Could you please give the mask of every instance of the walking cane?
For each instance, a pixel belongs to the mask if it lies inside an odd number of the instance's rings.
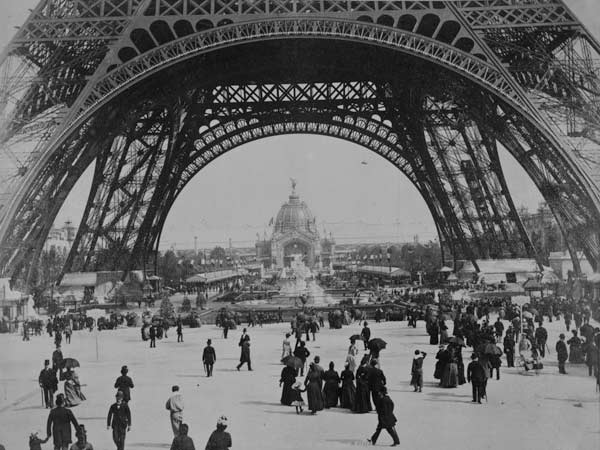
[[[550,348],[549,347],[546,341],[546,347],[548,354],[551,354]]]

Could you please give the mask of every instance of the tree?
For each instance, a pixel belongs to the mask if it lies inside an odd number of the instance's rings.
[[[215,248],[211,250],[209,257],[212,260],[217,262],[221,261],[225,261],[227,256],[226,253],[225,249],[219,246],[216,246]]]
[[[176,255],[173,251],[169,250],[163,255],[159,256],[158,265],[158,272],[160,277],[162,277],[166,285],[178,285],[180,277],[178,266],[177,262],[178,262]]]
[[[162,301],[159,310],[159,314],[162,318],[166,320],[170,320],[174,318],[175,314],[174,306],[173,305],[167,296],[165,296]]]

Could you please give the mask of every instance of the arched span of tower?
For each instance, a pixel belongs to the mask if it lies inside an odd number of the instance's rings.
[[[14,166],[15,175],[4,190],[0,234],[0,263],[4,272],[14,273],[36,259],[55,213],[85,166],[96,160],[93,188],[78,236],[78,247],[87,257],[71,252],[69,270],[92,264],[99,244],[117,250],[117,254],[141,252],[139,232],[146,233],[144,218],[160,207],[156,199],[172,175],[186,168],[199,130],[216,119],[224,123],[234,117],[273,116],[271,123],[290,123],[303,115],[335,109],[362,117],[377,114],[400,137],[424,196],[430,191],[438,226],[445,220],[454,252],[473,259],[504,256],[534,255],[517,215],[498,161],[497,146],[500,142],[518,159],[546,198],[566,236],[571,252],[582,249],[595,268],[600,260],[598,189],[524,87],[559,105],[584,105],[572,113],[592,128],[584,137],[594,141],[593,127],[600,121],[588,95],[594,82],[584,69],[573,63],[569,68],[588,75],[572,78],[522,61],[524,55],[539,62],[541,44],[547,61],[559,59],[565,42],[577,42],[583,35],[596,51],[597,46],[560,0],[533,2],[441,2],[437,1],[345,2],[206,1],[206,10],[196,2],[133,1],[121,9],[104,0],[100,9],[79,9],[84,0],[68,3],[42,2],[13,42],[14,56],[26,53],[29,65],[37,65],[43,73],[15,104],[1,139],[10,144],[23,134],[39,137],[39,150],[24,164]],[[68,27],[52,26],[64,18],[82,15]],[[314,123],[330,123],[332,119],[320,116]],[[537,46],[527,47],[537,35],[542,37]],[[548,24],[564,28],[554,35]],[[92,15],[102,16],[100,20],[85,22]],[[66,14],[55,11],[67,7],[74,9]],[[63,53],[53,52],[51,44],[58,45]],[[506,15],[509,6],[520,13]]]

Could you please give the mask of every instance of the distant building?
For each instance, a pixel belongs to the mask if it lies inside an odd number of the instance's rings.
[[[546,262],[551,252],[558,252],[566,250],[563,237],[558,224],[552,212],[546,203],[540,203],[536,212],[531,212],[524,208],[519,208],[519,215],[524,227],[528,234],[535,249]]]
[[[549,265],[554,271],[556,275],[565,281],[568,279],[568,273],[573,270],[573,262],[570,253],[566,251],[561,252],[551,252],[549,258]],[[588,276],[588,278],[593,276],[594,272],[592,267],[585,257],[583,252],[578,252],[577,255],[581,269],[582,275]]]
[[[255,246],[257,259],[269,266],[273,264],[277,267],[289,267],[295,255],[300,255],[304,264],[310,268],[330,264],[333,260],[335,253],[335,241],[331,235],[322,239],[317,230],[316,220],[307,205],[301,201],[295,190],[295,181],[292,181],[292,192],[287,203],[284,203],[277,214],[271,238],[257,241]]]
[[[73,222],[67,221],[63,227],[57,228],[53,227],[48,234],[46,239],[45,250],[48,251],[53,250],[60,253],[68,253],[70,250],[75,238],[78,229],[71,224]]]

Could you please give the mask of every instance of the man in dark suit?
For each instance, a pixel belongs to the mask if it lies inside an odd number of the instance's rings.
[[[213,366],[216,360],[216,354],[214,349],[211,345],[212,342],[210,338],[207,341],[207,345],[204,349],[202,358],[206,371],[207,377],[211,377],[213,370]]]
[[[365,321],[363,325],[363,328],[361,332],[361,337],[364,343],[364,350],[368,350],[368,343],[370,339],[371,333],[369,326],[368,328],[368,323]]]
[[[150,327],[149,331],[150,343],[150,348],[154,348],[156,347],[156,343],[157,331],[156,327],[152,324]]]
[[[54,371],[50,367],[50,361],[45,359],[44,367],[41,371],[38,378],[39,384],[43,391],[44,400],[46,408],[53,408],[54,404],[53,399],[54,394],[58,388],[58,380]]]
[[[485,386],[487,381],[487,377],[486,372],[483,366],[479,361],[476,353],[471,356],[472,360],[467,367],[467,381],[472,383],[472,394],[473,398],[472,402],[475,402],[481,404],[481,398],[486,395],[485,390]]]
[[[557,353],[559,373],[562,374],[567,374],[565,370],[565,363],[568,358],[568,352],[567,347],[565,341],[565,336],[562,332],[559,336],[559,340],[556,344],[555,348]]]
[[[131,415],[129,407],[123,400],[124,396],[122,392],[118,391],[116,395],[116,402],[110,406],[107,418],[107,429],[112,428],[112,432],[113,440],[116,446],[117,450],[124,450],[126,432],[130,431],[131,425]]]
[[[47,421],[47,438],[53,436],[54,450],[67,450],[72,441],[71,434],[71,423],[76,431],[79,427],[78,423],[71,410],[64,407],[64,396],[60,393],[56,398],[56,407],[50,411]]]
[[[128,375],[128,370],[127,366],[122,366],[121,371],[121,376],[117,378],[114,387],[123,393],[123,400],[125,403],[129,402],[131,398],[130,393],[130,389],[134,387],[132,380]]]
[[[249,335],[245,335],[244,340],[241,344],[242,349],[241,347],[240,363],[237,367],[238,372],[244,363],[247,363],[249,371],[252,371],[251,365],[250,352],[250,339]]]
[[[392,446],[398,446],[400,442],[398,435],[395,429],[395,425],[397,420],[393,412],[394,410],[394,404],[390,397],[387,394],[387,389],[384,387],[377,393],[378,399],[376,406],[376,410],[378,415],[378,422],[376,430],[372,436],[368,441],[374,446],[381,432],[384,428],[389,433],[393,440]]]
[[[378,362],[375,358],[370,361],[371,367],[369,368],[367,378],[369,389],[372,394],[373,402],[377,409],[380,398],[379,393],[386,390],[386,378],[382,370],[378,366]]]

